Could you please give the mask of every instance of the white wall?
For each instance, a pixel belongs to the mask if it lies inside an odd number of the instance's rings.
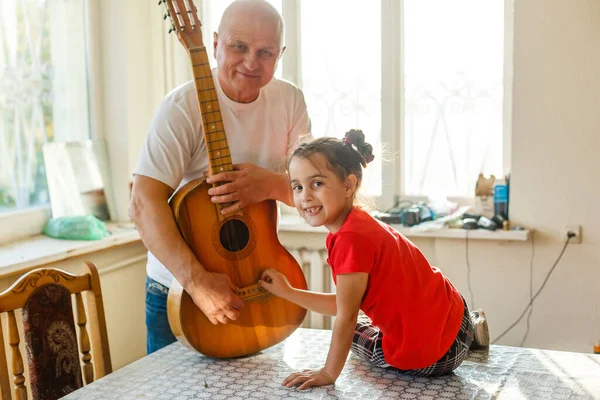
[[[172,84],[168,87],[167,70],[168,64],[165,60],[165,43],[177,42],[173,34],[167,38],[166,31],[167,24],[163,19],[163,8],[158,6],[156,2],[149,2],[145,0],[105,0],[91,3],[92,27],[92,69],[95,73],[91,78],[93,89],[92,105],[100,116],[94,125],[94,136],[106,140],[112,187],[112,197],[115,205],[111,212],[114,220],[128,220],[127,212],[129,200],[129,183],[133,178],[131,174],[133,170],[150,122],[158,105]]]
[[[538,326],[543,323],[545,328],[536,330],[531,342],[539,341],[541,346],[589,350],[591,341],[600,337],[600,215],[597,211],[600,189],[596,186],[597,174],[600,170],[600,54],[600,0],[530,0],[517,2],[515,20],[515,51],[513,147],[513,215],[524,223],[536,226],[541,232],[540,261],[553,259],[558,250],[562,226],[571,223],[582,224],[584,243],[569,248],[564,260],[542,302],[534,321]],[[550,266],[547,261],[538,264],[537,277]],[[544,339],[544,329],[553,332],[550,337]]]

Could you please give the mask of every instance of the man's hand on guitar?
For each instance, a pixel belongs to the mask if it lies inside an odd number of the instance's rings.
[[[197,284],[193,284],[186,290],[192,298],[194,302],[213,324],[226,323],[236,320],[239,316],[239,311],[243,306],[243,302],[237,294],[237,289],[226,274],[209,272],[207,270]]]
[[[207,183],[211,184],[221,182],[227,182],[217,187],[210,188],[208,192],[213,202],[218,203],[234,203],[221,211],[223,215],[227,215],[237,211],[247,205],[257,203],[269,199],[275,199],[277,198],[273,193],[280,191],[287,185],[287,181],[282,179],[282,175],[252,164],[233,164],[234,170],[218,173],[207,178]]]

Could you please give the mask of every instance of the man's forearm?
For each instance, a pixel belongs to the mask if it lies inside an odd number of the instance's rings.
[[[167,203],[158,203],[150,201],[138,200],[133,204],[134,212],[132,216],[144,244],[153,255],[174,275],[184,288],[201,280],[201,276],[205,271],[181,236],[174,219],[171,209]]]
[[[284,173],[278,173],[274,172],[273,182],[272,189],[273,187],[271,198],[282,202],[289,206],[294,207],[292,187],[290,186],[288,176]]]

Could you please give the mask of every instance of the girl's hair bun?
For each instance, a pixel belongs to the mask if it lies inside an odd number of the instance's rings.
[[[365,136],[362,130],[354,129],[346,132],[345,137],[341,140],[346,144],[355,147],[357,152],[361,155],[363,160],[362,165],[364,167],[374,159],[374,155],[372,153],[373,149],[371,145],[365,141]]]

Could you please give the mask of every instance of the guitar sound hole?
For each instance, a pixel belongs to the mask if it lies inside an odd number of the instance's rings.
[[[220,232],[220,242],[223,247],[230,252],[237,252],[243,250],[248,243],[250,237],[248,228],[244,222],[238,219],[231,219],[222,225]]]

